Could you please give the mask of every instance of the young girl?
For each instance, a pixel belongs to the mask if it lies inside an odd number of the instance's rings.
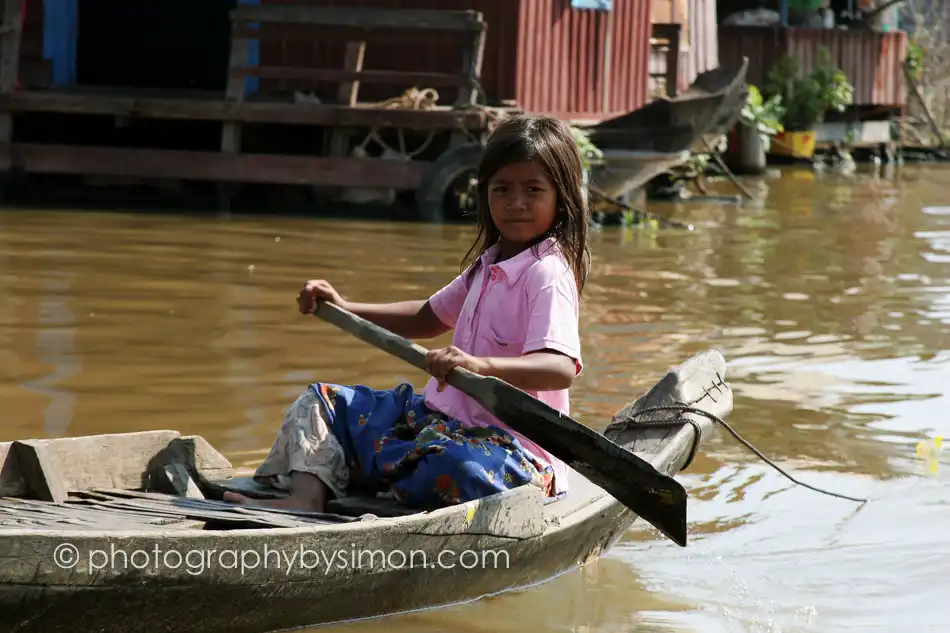
[[[269,456],[254,474],[258,481],[291,493],[281,500],[255,500],[230,492],[224,499],[245,504],[323,511],[329,494],[341,497],[351,490],[386,493],[414,508],[431,509],[479,498],[525,484],[538,485],[551,499],[567,493],[565,464],[491,415],[473,400],[445,383],[446,375],[455,367],[500,378],[569,415],[568,389],[582,369],[578,322],[579,301],[590,263],[587,242],[588,208],[582,185],[582,163],[568,126],[550,117],[512,117],[502,122],[489,139],[478,172],[478,236],[462,263],[472,260],[459,276],[428,299],[379,305],[348,302],[325,280],[308,281],[298,296],[299,312],[312,315],[319,297],[407,338],[431,338],[454,328],[453,345],[428,352],[427,371],[433,376],[420,396],[406,383],[389,390],[319,383],[310,386],[290,407]]]

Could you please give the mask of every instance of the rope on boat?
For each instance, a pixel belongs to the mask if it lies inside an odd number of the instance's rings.
[[[821,489],[796,479],[785,471],[746,440],[726,422],[714,414],[687,404],[679,404],[659,406],[646,408],[630,413],[632,419],[649,413],[675,411],[682,413],[692,413],[704,416],[721,425],[738,441],[754,453],[765,462],[794,483],[817,492],[831,496],[860,503],[866,503],[868,499],[858,498]],[[636,421],[629,419],[617,424],[610,425],[614,428],[627,428],[631,426],[646,427],[670,427],[683,425],[689,423],[695,432],[695,436],[689,457],[682,468],[688,467],[697,452],[701,437],[701,430],[699,424],[694,420],[686,418],[678,418],[673,420],[663,421]]]

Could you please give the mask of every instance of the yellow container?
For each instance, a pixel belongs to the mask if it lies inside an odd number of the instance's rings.
[[[817,136],[816,132],[812,130],[791,132],[786,131],[775,136],[772,140],[770,149],[770,153],[775,155],[803,159],[812,159],[815,151]]]

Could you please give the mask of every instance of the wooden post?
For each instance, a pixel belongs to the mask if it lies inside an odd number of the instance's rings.
[[[0,93],[11,93],[16,90],[19,77],[20,54],[22,30],[21,24],[23,5],[23,0],[3,0],[3,15],[0,27]],[[10,143],[12,139],[12,116],[8,113],[1,113],[0,118],[0,143]]]
[[[232,33],[226,94],[227,101],[243,102],[245,98],[246,83],[244,78],[235,74],[234,70],[246,66],[249,47],[249,40],[239,33],[234,33],[234,22],[232,22]],[[221,152],[235,154],[240,152],[241,144],[241,123],[232,120],[223,122],[222,129]],[[225,183],[218,183],[218,197],[219,207],[223,209],[229,209],[233,192],[233,186]]]
[[[362,72],[366,46],[366,41],[349,41],[347,45],[344,63],[344,70],[355,72]],[[348,147],[352,132],[352,128],[335,127],[332,131],[329,150],[329,156],[346,156],[348,152]],[[343,106],[353,107],[358,103],[359,81],[354,81],[340,83],[337,98],[338,102]]]
[[[483,63],[486,35],[486,28],[484,23],[481,28],[471,33],[469,46],[463,53],[463,61],[462,74],[468,78],[471,83],[467,86],[460,87],[456,105],[461,106],[472,105],[476,103],[479,94],[475,82],[479,80]]]
[[[675,98],[678,94],[679,67],[681,52],[681,27],[677,24],[675,29],[671,29],[669,36],[669,44],[667,62],[667,74],[666,78],[667,86],[667,93],[670,98]]]
[[[344,62],[344,70],[355,72],[359,72],[363,70],[363,66],[366,47],[366,41],[350,41],[347,45]],[[358,101],[359,81],[341,82],[338,93],[338,99],[341,104],[351,107],[355,106]]]

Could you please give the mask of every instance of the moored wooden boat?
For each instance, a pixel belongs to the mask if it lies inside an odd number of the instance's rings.
[[[645,185],[655,177],[683,164],[690,158],[689,151],[671,152],[661,152],[614,149],[607,149],[603,152],[603,162],[592,169],[591,178],[594,185],[612,199],[626,200],[629,195]]]
[[[591,139],[601,149],[668,153],[686,151],[705,154],[707,141],[712,141],[728,132],[738,119],[747,99],[748,89],[746,81],[748,58],[743,58],[739,63],[722,66],[700,74],[687,90],[674,98],[657,99],[632,112],[600,122],[589,130]]]
[[[103,633],[202,632],[256,633],[451,604],[543,581],[594,558],[615,543],[638,516],[573,471],[569,496],[546,505],[538,490],[526,486],[488,498],[430,512],[416,512],[383,499],[354,497],[330,503],[325,514],[283,512],[236,506],[217,500],[226,488],[253,494],[274,494],[235,474],[228,461],[199,436],[182,437],[170,431],[0,443],[0,620],[20,633],[89,630]],[[667,474],[681,471],[712,428],[707,416],[673,411],[636,414],[647,407],[686,404],[724,419],[732,409],[732,393],[725,381],[725,359],[715,350],[688,359],[615,417],[604,433]],[[679,420],[690,421],[662,427],[637,424]]]

